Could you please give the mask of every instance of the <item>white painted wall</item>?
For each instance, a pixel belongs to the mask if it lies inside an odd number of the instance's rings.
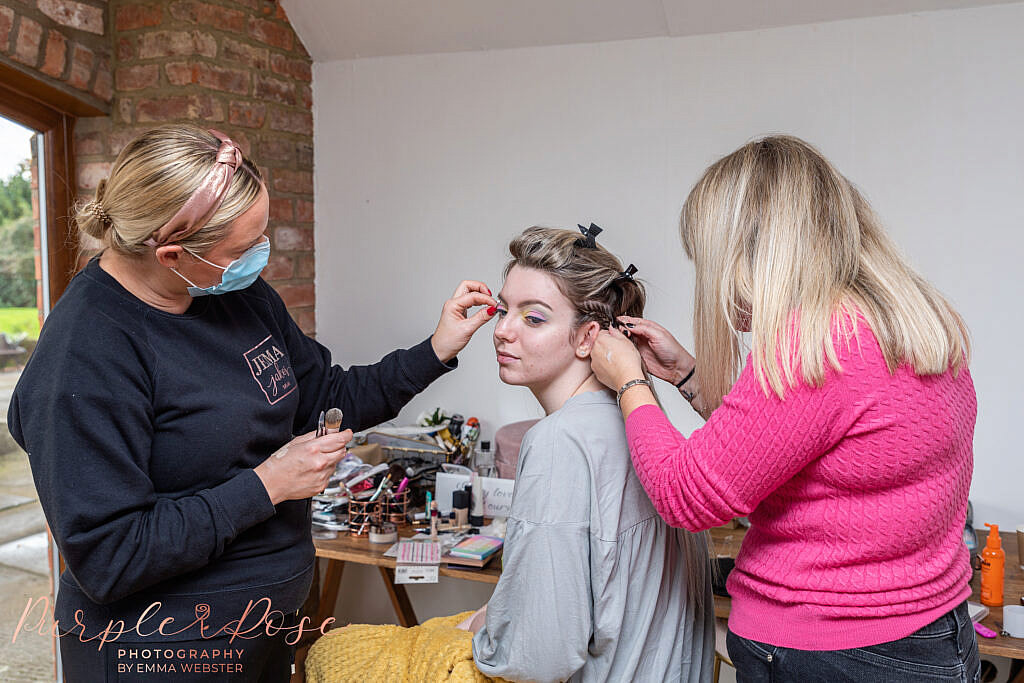
[[[678,212],[689,189],[706,165],[759,134],[793,133],[819,146],[868,196],[911,261],[960,307],[975,337],[973,372],[979,400],[973,492],[977,523],[1024,524],[1024,462],[1019,444],[1024,378],[1021,262],[1024,257],[1024,60],[1024,3],[727,34],[513,50],[317,63],[314,68],[319,337],[343,364],[372,362],[388,350],[420,341],[432,331],[442,302],[461,278],[480,278],[497,290],[509,238],[532,224],[567,226],[594,221],[606,229],[600,240],[627,262],[635,262],[650,286],[649,314],[692,343],[692,269],[683,256],[676,230]],[[461,367],[419,396],[399,417],[404,422],[434,405],[481,418],[485,439],[501,424],[541,414],[527,391],[498,383],[488,327],[461,356]],[[686,432],[698,425],[680,398],[665,391],[672,420]],[[390,609],[353,605],[338,611],[348,619],[385,621]],[[442,613],[448,608],[421,588],[413,598],[422,617]],[[464,603],[483,602],[487,590],[450,588],[465,595]]]

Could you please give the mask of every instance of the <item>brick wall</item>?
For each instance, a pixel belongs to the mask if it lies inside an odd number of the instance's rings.
[[[13,67],[28,72],[52,85],[81,99],[101,110],[107,110],[113,95],[111,66],[113,46],[107,30],[107,0],[0,0],[0,60]]]
[[[107,62],[96,56],[89,88],[109,77],[109,117],[79,118],[74,136],[79,195],[89,198],[125,143],[144,129],[163,122],[190,121],[221,130],[231,136],[262,170],[271,196],[270,221],[272,256],[264,277],[279,291],[300,327],[309,334],[314,334],[313,167],[311,60],[278,4],[271,0],[178,0],[162,1],[92,0],[88,3],[65,0],[0,0],[0,12],[13,7],[12,36],[26,17],[49,12],[64,18],[85,16],[83,7],[106,8],[100,26],[110,65],[107,77],[100,78],[97,70]],[[74,68],[74,44],[69,35],[67,77]],[[41,69],[44,50],[40,47],[34,68]],[[0,14],[0,44],[4,39],[4,14]]]

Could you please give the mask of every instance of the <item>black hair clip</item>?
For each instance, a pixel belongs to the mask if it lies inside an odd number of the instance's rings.
[[[592,249],[596,249],[596,243],[595,238],[604,230],[592,222],[588,228],[578,224],[578,227],[584,238],[577,239],[576,246]]]
[[[637,267],[634,264],[630,263],[628,267],[623,271],[619,275],[616,279],[617,281],[625,279],[634,280],[634,276],[638,271]]]

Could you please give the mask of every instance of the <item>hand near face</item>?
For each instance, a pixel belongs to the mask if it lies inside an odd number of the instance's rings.
[[[590,355],[592,370],[599,381],[615,392],[630,380],[644,378],[641,356],[636,346],[617,329],[613,327],[609,330],[602,330],[598,335]]]
[[[431,338],[431,344],[436,355],[443,362],[447,363],[465,347],[476,331],[493,317],[496,302],[487,286],[481,282],[466,280],[460,283],[452,296],[444,303],[441,316],[436,329]],[[467,316],[467,311],[474,306],[485,306],[489,307],[478,311],[471,316]]]

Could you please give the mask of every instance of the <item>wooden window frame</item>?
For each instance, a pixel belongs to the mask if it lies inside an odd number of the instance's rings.
[[[77,269],[78,241],[72,213],[75,204],[77,187],[74,155],[73,134],[76,119],[80,116],[103,116],[108,114],[48,84],[37,78],[0,62],[0,115],[43,134],[42,184],[45,189],[44,195],[46,224],[39,227],[46,235],[47,254],[41,256],[47,259],[49,300],[51,308],[61,296]]]

